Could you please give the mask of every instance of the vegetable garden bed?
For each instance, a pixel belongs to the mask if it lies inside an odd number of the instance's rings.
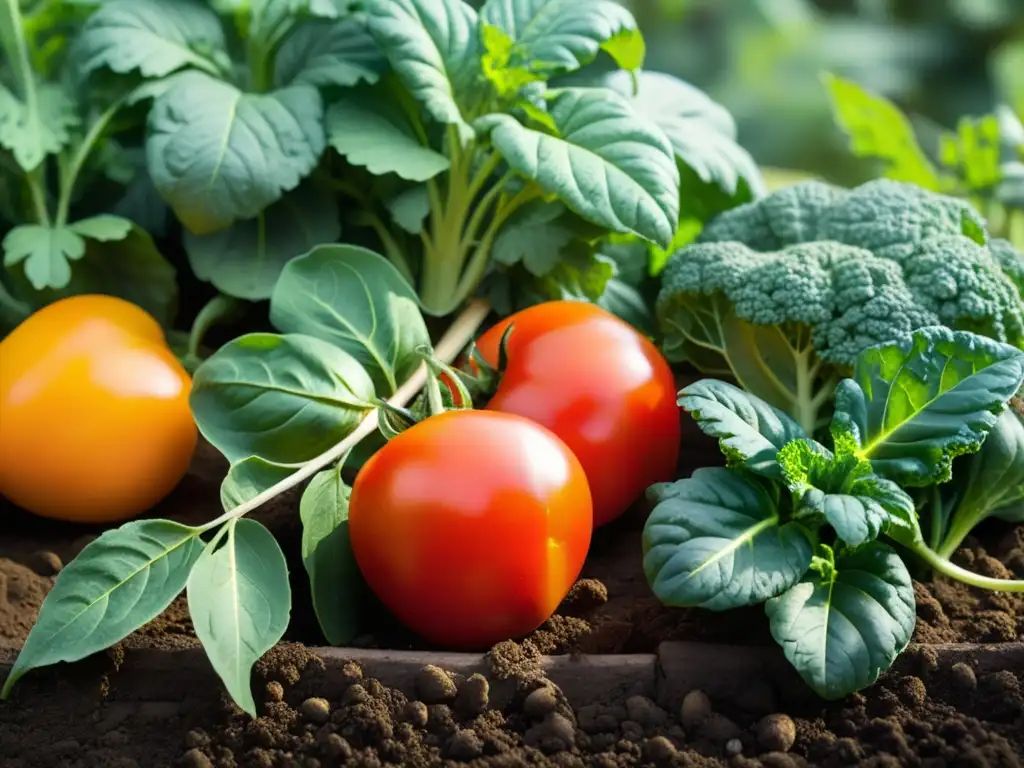
[[[918,620],[913,644],[879,685],[829,706],[814,697],[772,643],[763,611],[757,608],[721,613],[666,608],[650,595],[637,554],[645,510],[639,509],[597,534],[582,579],[556,616],[527,639],[500,645],[486,657],[425,647],[381,613],[352,649],[325,648],[309,603],[298,553],[297,493],[292,491],[256,515],[278,537],[289,559],[296,602],[286,640],[259,663],[253,688],[263,716],[253,723],[227,700],[192,630],[183,595],[162,616],[104,655],[28,675],[12,700],[0,704],[0,750],[10,766],[316,765],[302,760],[315,757],[325,766],[352,747],[370,765],[374,754],[424,766],[440,755],[456,760],[488,755],[500,766],[538,758],[546,752],[563,764],[625,765],[640,762],[712,765],[742,744],[744,754],[768,764],[848,764],[883,752],[912,765],[938,756],[986,765],[1017,765],[1024,750],[1024,697],[1018,679],[1024,671],[1024,600],[1017,594],[988,593],[942,581],[916,584]],[[8,507],[3,514],[12,524],[0,541],[0,571],[6,595],[0,610],[0,676],[8,670],[56,570],[94,535],[73,526],[60,529]],[[432,701],[420,669],[428,663],[452,671],[459,682],[479,673],[490,679],[489,712],[481,715],[460,697],[452,706],[453,717],[477,736],[458,736],[450,717],[435,708],[425,730],[397,724],[413,718],[391,688]],[[191,523],[217,516],[224,460],[203,442],[182,485],[152,514]],[[1024,575],[1024,529],[995,523],[982,527],[956,557],[961,564],[996,578]],[[538,702],[523,703],[539,677],[553,681],[565,695],[578,730],[572,759],[559,743],[559,718],[531,717]],[[787,755],[771,749],[773,736],[757,733],[761,716],[791,712],[797,724],[797,738]],[[681,470],[720,461],[715,444],[695,429],[685,429]],[[709,694],[717,715],[700,725],[680,723],[680,701],[693,688]],[[390,689],[381,692],[369,684],[370,704],[347,692],[353,674],[352,660]],[[333,715],[323,723],[308,697],[327,699]],[[681,746],[672,758],[658,734]]]

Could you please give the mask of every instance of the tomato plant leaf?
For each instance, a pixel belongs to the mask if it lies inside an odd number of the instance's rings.
[[[39,616],[17,658],[0,694],[5,699],[19,678],[30,670],[60,662],[77,661],[111,646],[163,612],[182,590],[202,550],[200,530],[165,520],[142,520],[128,523],[115,530],[109,530],[88,545],[60,572],[42,605]]]
[[[283,464],[300,463],[314,458],[350,433],[372,407],[373,385],[365,370],[352,355],[322,340],[308,336],[252,333],[229,342],[202,363],[194,373],[190,404],[200,432],[232,463],[256,455],[270,462]]]
[[[664,246],[670,243],[676,230],[679,210],[679,173],[671,146],[661,130],[641,121],[621,96],[605,89],[570,88],[558,91],[551,102],[549,112],[561,135],[553,136],[524,126],[509,115],[488,115],[478,121],[478,129],[490,132],[491,140],[513,170],[538,184],[544,192],[555,196],[586,220],[618,232],[633,233]]]
[[[643,65],[644,47],[641,34],[631,13],[620,4],[611,0],[592,0],[582,3],[577,0],[487,0],[480,12],[480,20],[499,29],[512,39],[517,55],[509,61],[511,67],[540,67],[551,75],[575,70],[592,62],[603,48],[625,70],[639,69]]]
[[[977,451],[1005,405],[1024,383],[1024,352],[984,337],[937,326],[918,330],[890,343],[867,348],[856,360],[853,378],[842,381],[836,390],[833,433],[849,432],[859,442],[858,456],[870,460],[875,472],[904,486],[925,486],[947,481],[951,474],[951,463],[954,456]]]
[[[369,0],[365,3],[370,31],[396,74],[415,99],[421,103],[429,116],[440,123],[455,126],[464,142],[473,136],[473,130],[461,114],[460,103],[475,86],[475,81],[481,76],[480,61],[481,51],[476,10],[462,0]]]
[[[215,51],[226,57],[226,45],[220,21],[207,4],[198,0],[110,0],[101,5],[87,19],[71,50],[74,72],[83,77],[101,68],[107,68],[116,73],[125,74],[136,71],[144,78],[161,78],[181,68],[191,67],[213,73],[219,70],[211,55]]]
[[[202,235],[185,232],[183,242],[191,266],[197,277],[213,284],[220,292],[238,298],[254,301],[269,299],[285,264],[319,244],[336,241],[342,232],[336,199],[308,180],[252,219],[238,220],[226,229]]]
[[[777,501],[755,479],[726,468],[717,467],[697,469],[691,477],[660,488],[657,494],[658,501],[646,523],[643,535],[643,569],[654,594],[666,605],[678,607],[699,607],[717,611],[759,603],[784,591],[799,581],[811,563],[812,545],[808,532],[797,522],[782,523]]]
[[[367,168],[374,175],[394,173],[410,181],[426,181],[449,169],[450,162],[447,157],[420,142],[405,116],[377,90],[361,89],[347,94],[327,110],[326,127],[329,144],[352,164]]]
[[[71,129],[79,126],[80,120],[75,109],[75,102],[62,87],[46,82],[34,86],[34,98],[26,102],[0,83],[0,147],[10,150],[19,166],[26,172],[36,168],[47,155],[59,153],[71,140]]]
[[[271,322],[282,332],[307,334],[332,344],[352,355],[368,373],[378,396],[389,397],[419,366],[418,347],[430,344],[430,337],[419,308],[416,293],[392,264],[377,253],[351,245],[322,245],[287,264],[274,290],[270,311]]]
[[[258,522],[243,518],[227,523],[226,536],[216,538],[205,548],[193,567],[187,585],[188,604],[194,627],[212,665],[234,701],[251,716],[256,717],[256,709],[250,686],[251,669],[257,660],[280,640],[287,628],[291,606],[291,597],[286,560],[274,536]]]
[[[310,20],[297,26],[287,38],[275,56],[275,83],[280,87],[297,84],[305,84],[320,87],[351,87],[361,82],[376,83],[386,66],[386,62],[368,31],[365,20],[356,15],[334,21]]]
[[[809,572],[801,582],[785,593],[767,601],[766,608],[773,637],[782,647],[787,658],[813,690],[824,698],[833,700],[870,685],[887,669],[910,641],[916,621],[915,598],[911,578],[898,553],[880,542],[871,542],[863,547],[837,557],[833,568]]]
[[[779,450],[792,441],[808,437],[803,429],[784,412],[731,384],[718,380],[704,379],[686,387],[679,392],[678,404],[693,418],[704,433],[719,440],[721,450],[730,465],[742,464],[753,472],[777,479],[783,478],[775,457]]]
[[[148,167],[154,183],[186,227],[196,234],[206,234],[228,226],[236,220],[252,218],[294,188],[315,168],[325,147],[322,103],[317,88],[300,84],[265,94],[244,93],[234,86],[199,72],[186,72],[155,101],[149,115],[147,147]]]
[[[309,577],[314,609],[325,637],[334,646],[344,645],[354,638],[358,629],[358,607],[362,592],[363,580],[351,548],[348,520],[350,490],[342,480],[339,466],[321,472],[313,477],[303,494],[300,503],[300,515],[303,527],[301,548],[303,561]]]
[[[85,253],[86,244],[82,237],[67,227],[54,227],[36,224],[27,224],[13,227],[3,239],[4,266],[11,267],[23,262],[25,274],[32,286],[37,289],[66,287],[71,278],[71,267],[69,262],[81,259]]]
[[[292,474],[303,466],[302,464],[279,464],[268,461],[258,456],[252,456],[232,463],[220,487],[220,498],[224,510],[228,511],[248,501]]]

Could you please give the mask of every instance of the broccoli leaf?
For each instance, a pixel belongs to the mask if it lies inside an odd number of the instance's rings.
[[[622,97],[607,90],[571,88],[557,91],[549,107],[549,112],[561,135],[554,136],[526,127],[509,115],[495,114],[484,117],[477,124],[479,129],[490,132],[492,142],[513,170],[538,184],[544,192],[557,196],[571,209],[588,221],[621,233],[633,233],[664,246],[670,243],[676,229],[679,207],[679,174],[670,145],[661,130],[640,121]]]
[[[361,82],[376,83],[385,68],[385,62],[377,46],[368,31],[365,20],[355,15],[335,21],[314,20],[302,23],[291,32],[275,55],[275,82],[278,88],[299,83],[321,87],[351,87]]]
[[[592,62],[602,49],[609,54],[621,68],[632,71],[642,67],[645,51],[642,37],[634,19],[627,9],[612,0],[592,0],[582,3],[577,0],[487,0],[480,12],[480,20],[503,31],[514,43],[513,49],[517,55],[510,62],[510,66],[544,70],[547,75],[572,71]]]
[[[23,101],[0,82],[0,146],[11,151],[18,165],[26,172],[36,168],[48,154],[54,154],[62,150],[71,139],[70,130],[78,126],[80,121],[73,100],[61,86],[47,83],[30,85],[32,96]]]
[[[372,406],[373,383],[358,361],[347,352],[319,339],[298,334],[284,336],[254,332],[227,343],[199,366],[194,375],[190,403],[199,431],[232,463],[255,455],[275,464],[293,464],[313,459],[352,432]]]
[[[268,94],[243,93],[234,86],[196,71],[183,74],[169,90],[156,99],[149,116],[148,163],[153,182],[187,228],[196,234],[206,234],[228,226],[238,219],[252,218],[296,186],[316,166],[325,146],[321,97],[315,87],[304,85],[291,86]]]
[[[645,526],[643,537],[643,566],[646,577],[654,593],[664,604],[679,607],[700,607],[718,611],[761,602],[790,588],[804,575],[811,562],[812,545],[808,532],[797,522],[782,523],[777,501],[754,479],[727,468],[703,468],[695,471],[691,477],[660,488],[657,493],[658,501]]]
[[[477,14],[470,5],[460,0],[367,0],[366,6],[370,31],[399,78],[432,118],[440,123],[456,126],[464,143],[472,137],[474,132],[462,115],[460,104],[469,94],[481,74],[480,58],[481,50]]]
[[[782,647],[787,658],[811,688],[824,698],[834,700],[873,684],[910,642],[916,619],[915,597],[911,578],[898,553],[880,542],[871,542],[863,547],[837,557],[834,564],[809,572],[801,582],[785,593],[767,601],[766,608],[773,637]]]
[[[340,235],[341,229],[336,200],[311,182],[307,181],[253,218],[237,221],[226,229],[202,235],[185,232],[183,243],[192,268],[198,278],[212,283],[220,292],[234,297],[253,301],[269,299],[285,264],[320,244],[334,242]]]
[[[197,0],[113,0],[104,3],[88,18],[74,44],[71,53],[75,72],[83,77],[101,68],[107,68],[116,73],[125,74],[136,71],[144,78],[158,78],[188,66],[216,75],[221,69],[212,55],[226,56],[226,43],[219,18],[205,3]]]
[[[977,335],[933,325],[904,336],[890,343],[867,348],[857,359],[853,378],[842,381],[836,391],[834,431],[851,433],[859,443],[858,455],[870,461],[875,472],[904,486],[925,486],[950,480],[952,458],[977,451],[1006,403],[1024,383],[1024,352]]]
[[[822,78],[831,100],[836,123],[850,136],[851,150],[855,156],[880,161],[883,165],[885,176],[898,181],[910,182],[929,190],[940,191],[947,186],[919,146],[912,127],[899,108],[885,98],[868,92],[853,82],[826,73]]]
[[[342,245],[323,245],[288,263],[284,270],[271,298],[270,318],[275,327],[286,333],[300,333],[321,339],[351,354],[368,373],[380,398],[390,396],[420,366],[421,358],[415,353],[419,347],[430,345],[430,337],[418,305],[416,294],[391,262],[374,252],[354,246]]]
[[[730,464],[740,464],[759,474],[782,480],[781,470],[775,458],[778,451],[792,441],[808,437],[802,428],[786,414],[757,397],[723,381],[706,379],[690,385],[679,392],[678,405],[691,415],[705,434],[718,438],[721,449]]]
[[[332,105],[327,112],[326,129],[330,145],[352,164],[364,167],[376,176],[393,173],[411,181],[426,181],[447,170],[450,164],[449,159],[420,141],[408,119],[382,92],[376,89],[359,89],[345,95],[342,100]]]

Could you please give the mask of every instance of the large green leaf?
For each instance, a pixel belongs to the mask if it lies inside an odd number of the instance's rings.
[[[836,699],[871,685],[909,643],[915,626],[916,614],[914,591],[910,576],[898,553],[878,542],[872,543],[837,558],[834,567],[809,572],[802,582],[782,595],[767,601],[766,608],[773,637],[782,647],[787,658],[813,690],[825,699]]]
[[[281,332],[307,334],[330,343],[352,355],[368,373],[380,397],[390,396],[419,366],[418,347],[430,344],[430,337],[419,309],[416,293],[387,259],[369,250],[349,245],[319,246],[286,266],[271,298],[270,320]]]
[[[71,53],[75,74],[84,76],[104,67],[121,74],[136,71],[145,78],[159,78],[184,67],[193,67],[213,73],[219,69],[212,56],[215,52],[226,58],[226,45],[220,21],[206,3],[196,0],[111,0],[105,2],[89,17],[75,41]]]
[[[859,456],[870,460],[876,472],[905,486],[924,486],[949,480],[953,457],[977,451],[1005,404],[1024,383],[1024,352],[981,336],[939,326],[919,330],[891,343],[868,348],[857,357],[853,378],[842,381],[837,389],[833,430],[851,432],[860,443]]]
[[[332,645],[339,646],[350,642],[357,633],[357,613],[364,582],[351,548],[348,520],[350,490],[341,479],[340,465],[321,472],[313,477],[303,494],[300,503],[300,515],[302,523],[302,558],[310,580],[313,606],[325,637]]]
[[[643,40],[632,15],[622,4],[609,0],[487,0],[480,12],[481,21],[502,30],[514,42],[516,55],[510,65],[542,70],[549,74],[572,71],[592,62],[603,48],[624,70],[635,70],[642,66],[645,52]]]
[[[340,0],[252,0],[247,4],[250,14],[248,33],[251,43],[255,43],[264,56],[274,51],[277,46],[296,26],[309,19],[336,19],[348,11],[348,3],[344,3]],[[239,10],[244,9],[244,4]]]
[[[370,31],[401,81],[435,121],[456,126],[464,141],[473,136],[473,129],[465,122],[459,103],[474,90],[477,79],[481,76],[479,58],[481,53],[477,15],[472,6],[462,0],[367,0],[366,5]]]
[[[509,115],[488,115],[478,122],[479,128],[490,132],[492,141],[513,170],[536,183],[547,193],[556,196],[584,219],[617,232],[632,233],[667,247],[676,231],[679,209],[679,173],[671,146],[663,132],[638,116],[620,96],[605,89],[569,88],[556,92],[549,106],[549,113],[559,132],[558,137],[526,127]]]
[[[106,532],[83,549],[81,553],[61,571],[41,607],[40,614],[7,678],[0,696],[6,699],[17,680],[30,670],[64,661],[73,662],[108,648],[163,612],[184,587],[202,548],[198,530],[166,520],[146,520],[129,523]]]
[[[807,531],[797,522],[782,523],[777,503],[758,482],[730,469],[716,467],[697,469],[691,477],[660,489],[658,502],[647,521],[643,533],[643,566],[648,582],[656,596],[667,605],[679,607],[700,607],[718,611],[761,602],[784,591],[798,582],[809,567],[812,556],[812,545]]]
[[[719,380],[705,379],[690,385],[679,392],[679,406],[692,416],[704,433],[717,438],[723,453],[731,464],[742,464],[753,471],[770,477],[782,479],[776,460],[776,453],[789,442],[807,437],[806,433],[785,413],[735,386]]]
[[[251,670],[256,661],[279,641],[287,628],[291,606],[291,595],[285,558],[274,536],[258,522],[244,518],[229,522],[226,536],[208,545],[193,567],[187,586],[189,610],[196,632],[213,667],[236,703],[251,716],[256,717],[255,704],[250,687]]]
[[[765,186],[758,166],[751,156],[737,141],[737,129],[731,114],[701,90],[683,81],[663,73],[645,71],[635,75],[619,70],[602,76],[600,83],[628,98],[635,111],[661,128],[669,139],[680,162],[690,168],[703,183],[715,183],[721,191],[737,202],[749,192],[758,197],[765,193]],[[746,191],[741,183],[746,182]]]
[[[308,180],[252,219],[237,221],[226,229],[203,235],[185,232],[183,242],[191,266],[197,277],[212,283],[220,292],[238,298],[255,301],[269,299],[284,266],[292,259],[307,252],[316,245],[335,242],[341,233],[341,224],[335,197]]]
[[[308,21],[296,27],[286,39],[275,57],[275,82],[278,87],[295,84],[305,84],[321,87],[337,86],[348,87],[363,82],[373,83],[377,81],[386,65],[381,53],[368,31],[365,20],[354,15],[335,21]]]
[[[364,167],[375,175],[394,173],[410,181],[426,181],[448,169],[450,164],[448,158],[424,144],[417,138],[407,118],[396,105],[387,99],[386,92],[380,89],[360,89],[345,94],[340,101],[329,107],[326,119],[327,137],[332,147],[352,164]]]
[[[340,441],[356,427],[371,407],[373,385],[365,370],[351,354],[328,343],[309,336],[253,333],[238,338],[222,347],[195,370],[189,404],[201,432],[232,463],[255,455],[273,463],[290,464],[308,461]]]
[[[154,183],[186,227],[196,234],[206,234],[231,225],[235,220],[252,218],[296,186],[318,163],[325,146],[322,103],[316,87],[300,84],[266,94],[245,93],[228,83],[198,72],[188,72],[179,77],[171,88],[156,99],[149,116],[147,147],[148,167]]]

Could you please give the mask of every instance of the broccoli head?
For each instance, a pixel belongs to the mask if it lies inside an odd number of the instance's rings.
[[[731,375],[746,389],[793,415],[806,429],[813,430],[826,420],[835,381],[848,374],[857,355],[865,348],[924,326],[941,324],[1016,345],[1024,346],[1024,310],[1019,285],[1022,256],[998,241],[989,242],[984,222],[967,203],[900,182],[877,180],[848,191],[822,182],[803,182],[717,216],[694,243],[676,252],[666,265],[656,309],[664,338],[663,349],[672,362],[688,361],[704,372]]]

